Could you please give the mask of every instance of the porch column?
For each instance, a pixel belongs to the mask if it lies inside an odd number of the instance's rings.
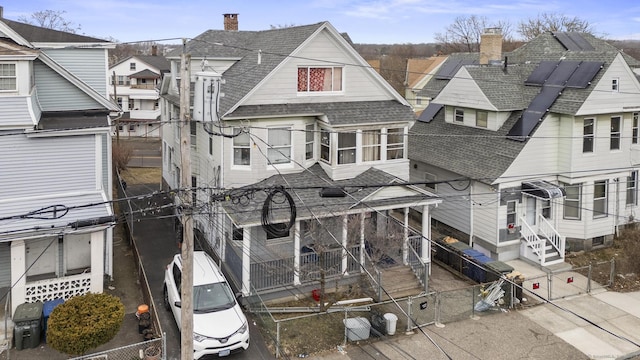
[[[17,306],[25,302],[26,280],[26,248],[24,240],[15,240],[11,242],[11,283],[13,287],[11,291],[11,301],[12,307],[11,314],[14,314]]]
[[[361,213],[360,216],[360,250],[359,263],[362,265],[366,264],[365,263],[365,253],[366,249],[365,244],[365,213]],[[361,266],[360,269],[361,272],[365,272],[364,266]]]
[[[251,244],[250,228],[246,226],[243,230],[242,255],[242,292],[243,296],[249,296],[251,292],[251,285],[250,287],[251,279],[251,249],[250,242]]]
[[[404,266],[409,264],[408,258],[409,254],[408,246],[409,248],[409,208],[405,206],[404,211],[404,215],[403,222],[404,220],[403,233],[403,244],[402,248],[403,256],[403,262]]]
[[[103,254],[104,244],[104,239],[106,230],[91,232],[90,237],[91,245],[90,243],[91,263],[90,287],[89,291],[93,293],[102,293],[103,291],[104,258]]]
[[[348,263],[347,242],[348,216],[344,214],[342,224],[342,262],[341,266],[342,270],[342,274],[348,274]]]
[[[422,212],[421,249],[421,253],[422,261],[428,265],[429,276],[431,273],[431,225],[431,217],[429,209],[429,205],[424,205]]]
[[[301,236],[300,229],[300,221],[296,221],[294,229],[294,285],[300,285],[300,246],[300,240]]]

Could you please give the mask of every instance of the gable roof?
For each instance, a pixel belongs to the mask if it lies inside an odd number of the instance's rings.
[[[160,75],[148,69],[145,69],[138,72],[128,75],[129,78],[137,78],[152,79],[156,79],[160,77]]]
[[[110,69],[127,61],[131,59],[137,59],[158,70],[162,73],[170,72],[170,62],[166,57],[157,55],[131,55],[121,60],[114,64],[109,67]]]
[[[109,44],[110,42],[106,40],[52,29],[32,25],[3,18],[0,21],[4,23],[24,39],[31,43],[100,43]]]
[[[209,30],[188,42],[185,47],[185,51],[190,54],[192,59],[204,59],[211,58],[232,60],[235,62],[223,73],[224,83],[219,90],[225,94],[219,101],[219,110],[224,118],[231,113],[235,115],[236,107],[240,106],[243,99],[247,96],[279,66],[286,60],[295,55],[295,51],[321,31],[326,30],[335,35],[337,40],[342,42],[355,56],[359,56],[346,36],[337,32],[328,22],[320,22],[315,24],[258,31],[239,31]],[[370,69],[383,86],[390,90],[397,101],[409,107],[408,103],[398,94],[380,76]],[[177,57],[182,53],[182,49],[176,49],[167,55],[169,59]],[[362,60],[362,65],[366,67],[366,61]]]
[[[407,59],[407,67],[406,86],[410,88],[414,88],[418,86],[421,81],[428,75],[433,72],[436,68],[446,60],[447,56],[434,56],[427,58],[411,58]]]
[[[235,224],[241,227],[261,225],[262,208],[267,195],[264,191],[255,191],[262,188],[271,189],[280,186],[284,187],[290,194],[296,206],[296,214],[298,219],[312,219],[316,216],[320,218],[339,214],[361,212],[356,210],[366,209],[377,206],[382,206],[394,204],[406,204],[433,203],[440,202],[439,198],[431,193],[414,191],[415,195],[406,197],[378,199],[366,199],[385,186],[396,183],[400,186],[405,186],[394,176],[379,169],[371,168],[352,179],[332,181],[320,165],[316,163],[304,171],[297,173],[278,175],[274,175],[260,182],[245,187],[234,189],[234,194],[242,194],[244,190],[252,193],[251,201],[238,203],[234,201],[222,201],[223,206]],[[279,222],[288,222],[290,217],[289,207],[275,208],[272,212],[272,220]],[[319,196],[320,189],[335,186],[348,194],[343,197],[325,197]],[[290,188],[289,184],[305,184],[300,188]]]

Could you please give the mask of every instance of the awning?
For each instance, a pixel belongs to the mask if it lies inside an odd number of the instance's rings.
[[[531,181],[523,182],[521,188],[522,193],[531,196],[545,200],[562,197],[566,196],[565,190],[557,185],[551,183],[546,181],[540,180]]]

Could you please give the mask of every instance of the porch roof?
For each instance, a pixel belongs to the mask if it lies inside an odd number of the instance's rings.
[[[353,213],[359,213],[368,209],[373,211],[441,203],[441,199],[431,193],[406,185],[396,177],[379,169],[371,168],[351,179],[336,181],[331,180],[318,163],[301,172],[293,174],[275,175],[260,182],[246,187],[235,189],[230,196],[232,200],[238,199],[238,201],[227,201],[223,203],[223,208],[237,227],[261,226],[262,209],[267,196],[267,190],[282,186],[291,196],[296,208],[296,219],[301,220],[307,219],[332,217]],[[284,201],[279,205],[271,204],[271,222],[289,222],[291,213],[288,203]],[[344,194],[344,196],[320,196],[323,188],[337,189],[332,194]],[[395,183],[403,190],[383,193],[384,189]],[[240,197],[248,194],[251,196]]]
[[[532,181],[527,181],[522,183],[521,191],[528,195],[546,200],[565,196],[566,194],[564,189],[559,186],[543,180],[534,180]]]
[[[22,197],[0,202],[0,240],[19,238],[31,233],[39,233],[58,234],[71,231],[78,222],[85,226],[100,225],[98,219],[110,218],[113,214],[110,203],[101,192],[90,192],[88,193],[75,193],[59,194],[34,198],[26,198]]]

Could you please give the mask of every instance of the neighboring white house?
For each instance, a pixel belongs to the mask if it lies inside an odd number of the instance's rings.
[[[638,142],[638,115],[640,111],[640,84],[633,71],[639,62],[604,41],[588,34],[559,32],[542,34],[511,53],[502,54],[500,33],[492,32],[483,35],[480,54],[451,54],[440,70],[422,91],[434,99],[410,131],[409,156],[412,162],[412,180],[433,181],[428,188],[447,200],[433,212],[434,219],[466,234],[474,247],[499,260],[507,260],[522,257],[546,265],[564,261],[565,249],[580,250],[611,244],[620,226],[634,222],[638,213],[638,171],[640,167],[640,146]]]
[[[141,137],[160,138],[161,127],[159,120],[160,116],[159,95],[158,89],[162,76],[171,69],[166,57],[157,55],[157,49],[154,45],[151,55],[133,55],[109,67],[109,96],[116,101],[123,111],[122,116],[114,121],[121,137]]]
[[[108,49],[116,45],[103,40],[32,26],[1,18],[0,9],[0,145],[0,294],[3,308],[10,290],[11,314],[22,303],[72,297],[89,292],[102,292],[104,277],[112,275],[112,227],[114,220],[112,205],[111,129],[108,114],[119,110],[116,104],[108,100],[106,72]]]
[[[407,66],[405,80],[405,98],[414,109],[417,114],[421,113],[428,105],[431,99],[421,94],[422,88],[428,83],[438,70],[447,57],[445,56],[439,55],[426,58],[411,58],[407,59]]]
[[[326,261],[333,266],[328,276],[355,279],[361,272],[370,239],[365,239],[365,227],[392,238],[394,234],[400,237],[393,245],[394,255],[400,254],[403,264],[430,263],[429,230],[429,209],[441,201],[432,194],[415,186],[403,185],[410,177],[406,135],[415,118],[409,104],[359,56],[350,42],[327,21],[315,24],[260,31],[242,31],[232,30],[208,30],[187,43],[186,51],[191,57],[191,79],[194,91],[191,130],[192,160],[191,186],[197,189],[198,213],[195,218],[197,231],[217,254],[246,295],[261,291],[285,289],[312,281],[303,270],[316,255],[311,250],[311,232],[318,222],[325,231]],[[172,73],[165,76],[162,89],[162,122],[169,124],[163,130],[163,181],[172,189],[185,188],[180,183],[181,175],[179,103],[177,80],[180,51],[166,55],[172,63]],[[292,220],[290,210],[274,211],[271,220],[280,231],[271,232],[261,221],[262,210],[268,196],[284,197],[281,190],[291,195],[290,203],[298,210]],[[423,235],[409,246],[408,216],[410,208],[418,208],[423,214]],[[388,217],[394,210],[399,214],[400,226]],[[417,250],[419,260],[412,261]]]

